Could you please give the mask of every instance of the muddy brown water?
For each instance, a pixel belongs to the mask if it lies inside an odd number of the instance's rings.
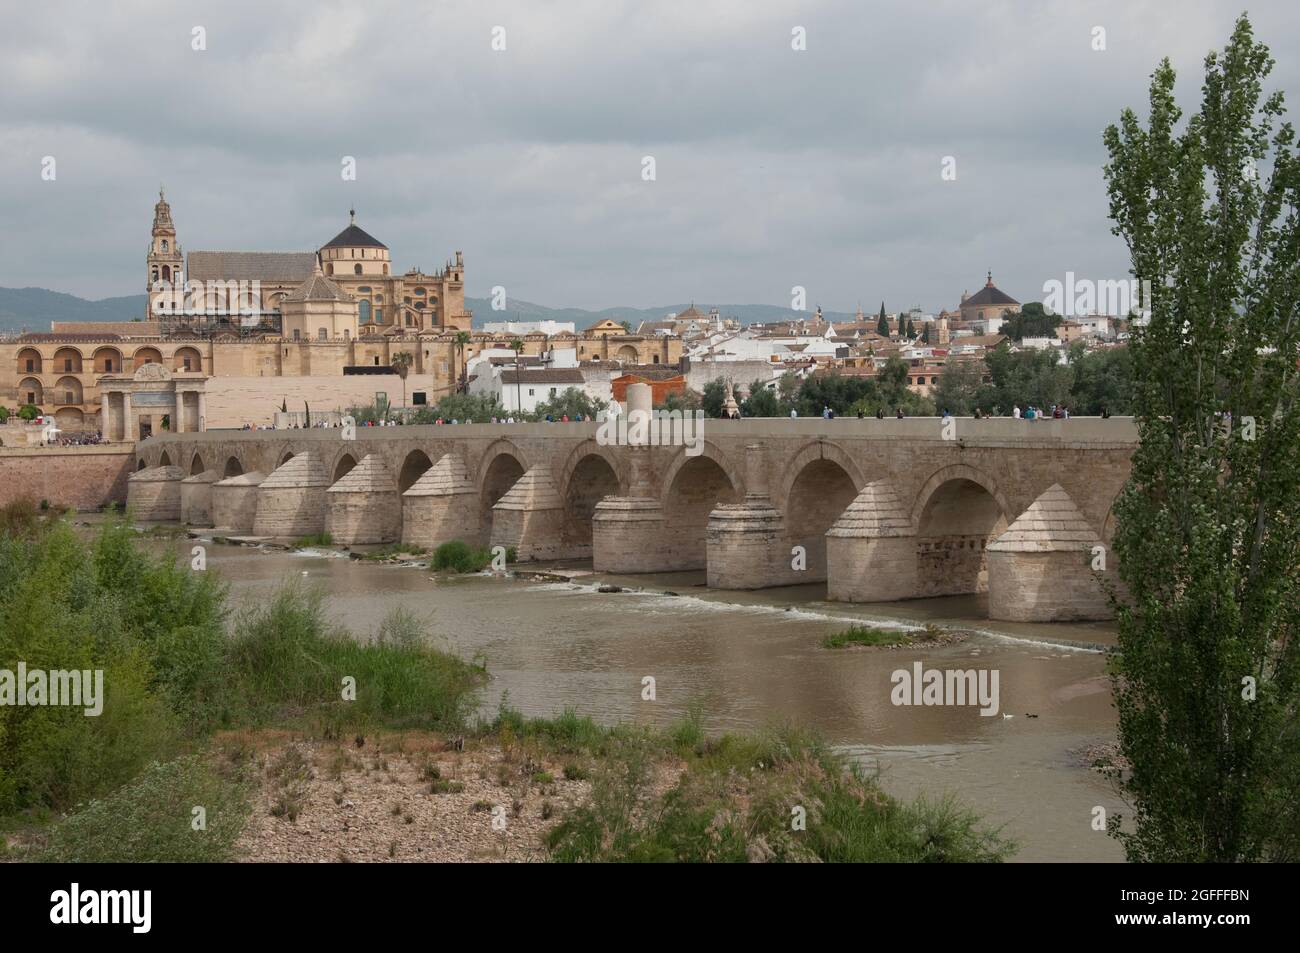
[[[437,577],[424,568],[363,562],[333,554],[208,545],[208,567],[228,580],[235,605],[263,600],[288,578],[305,579],[324,586],[331,615],[363,639],[373,632],[390,609],[399,604],[423,618],[442,646],[463,656],[485,655],[491,679],[482,701],[485,713],[494,712],[502,696],[525,714],[549,717],[571,707],[604,723],[625,721],[667,723],[698,707],[709,730],[758,729],[784,720],[811,728],[880,774],[885,790],[901,797],[955,795],[1019,842],[1017,861],[1122,861],[1122,851],[1106,834],[1092,829],[1094,807],[1122,808],[1109,782],[1082,762],[1079,752],[1090,744],[1113,741],[1115,721],[1102,653],[1078,646],[1114,643],[1114,628],[1107,624],[1004,625],[986,620],[984,597],[966,596],[862,606],[826,602],[824,584],[750,592],[722,592],[705,589],[702,572],[620,577],[587,573],[567,582],[495,576]],[[997,670],[1000,713],[987,718],[975,707],[893,705],[891,674],[918,661],[928,668]],[[911,626],[931,622],[976,630],[965,642],[928,649],[825,649],[820,639],[852,622]],[[643,678],[654,677],[656,700],[642,700]],[[598,593],[597,584],[613,584],[638,591]],[[193,540],[168,545],[187,557]]]

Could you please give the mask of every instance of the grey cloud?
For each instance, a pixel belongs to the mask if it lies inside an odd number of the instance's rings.
[[[153,193],[165,181],[186,248],[308,249],[333,236],[354,204],[365,227],[392,247],[398,267],[437,265],[459,247],[466,255],[471,295],[504,284],[512,296],[562,306],[648,305],[681,299],[784,302],[795,283],[825,307],[950,306],[991,267],[1001,287],[1025,301],[1039,296],[1043,280],[1071,271],[1102,276],[1126,274],[1124,248],[1108,233],[1100,132],[1126,105],[1141,109],[1151,68],[1166,54],[1180,67],[1185,102],[1195,101],[1203,54],[1226,39],[1239,5],[1227,2],[885,2],[587,2],[545,3],[134,3],[125,16],[112,5],[9,6],[0,40],[0,201],[8,225],[0,239],[3,285],[41,285],[93,297],[140,292]],[[1293,5],[1275,0],[1251,9],[1257,31],[1280,59],[1274,82],[1300,99],[1300,58]],[[50,153],[60,161],[57,183],[39,182],[39,159]],[[346,154],[358,158],[359,181],[341,182],[338,162]],[[945,154],[957,157],[958,182],[941,183],[938,164]],[[790,51],[790,28],[807,27],[808,52]],[[1107,27],[1108,51],[1088,49],[1093,25]],[[489,50],[490,29],[506,26],[508,52]],[[207,27],[208,51],[190,51],[190,29]],[[657,159],[658,182],[640,181],[640,158]]]

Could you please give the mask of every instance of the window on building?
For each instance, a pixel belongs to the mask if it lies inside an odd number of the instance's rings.
[[[161,243],[161,249],[164,253],[169,251],[169,243],[167,239],[163,239]]]
[[[331,262],[327,267],[326,273],[329,275],[334,275],[334,268]]]
[[[374,312],[375,314],[375,324],[383,324],[383,309],[377,307]]]
[[[354,274],[358,275],[362,275],[362,265],[358,263],[354,267]]]
[[[26,372],[35,372],[34,364],[35,364],[34,360],[30,358],[26,360]]]
[[[375,366],[378,366],[380,363],[380,358],[376,355],[373,360]]]
[[[361,323],[369,323],[371,316],[371,305],[369,301],[364,299],[359,302],[359,319]]]
[[[75,402],[73,392],[70,390],[66,390],[64,404],[71,404]]]
[[[300,329],[293,329],[293,339],[295,342],[300,341],[301,336],[300,333]]]
[[[188,357],[183,357],[183,367],[184,371],[191,371],[191,359]]]
[[[73,363],[71,358],[65,358],[64,365],[64,372],[71,372],[73,367]]]
[[[530,397],[535,396],[535,391],[532,387],[528,390],[528,394]]]
[[[318,341],[324,341],[328,340],[328,334],[327,329],[322,327],[318,329]]]
[[[549,393],[551,397],[555,397],[557,393],[557,389],[555,388],[550,388],[550,389]]]
[[[343,333],[343,337],[345,341],[350,340],[350,329],[344,329]]]

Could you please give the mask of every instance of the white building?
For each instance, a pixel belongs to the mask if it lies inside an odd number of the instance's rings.
[[[571,334],[576,333],[576,326],[574,322],[565,322],[550,320],[540,320],[529,322],[497,322],[487,323],[483,326],[483,330],[489,333],[524,336],[522,335],[541,333],[549,336],[566,332]]]
[[[592,397],[586,387],[582,373],[577,368],[552,368],[524,367],[518,370],[511,366],[495,365],[482,365],[478,374],[470,383],[469,392],[476,395],[496,397],[506,414],[535,412],[539,404],[556,398],[572,387]]]

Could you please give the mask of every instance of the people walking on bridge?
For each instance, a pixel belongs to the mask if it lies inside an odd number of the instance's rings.
[[[1021,409],[1018,405],[1013,405],[1013,411],[1012,416],[1016,419],[1020,419],[1022,415]]]

